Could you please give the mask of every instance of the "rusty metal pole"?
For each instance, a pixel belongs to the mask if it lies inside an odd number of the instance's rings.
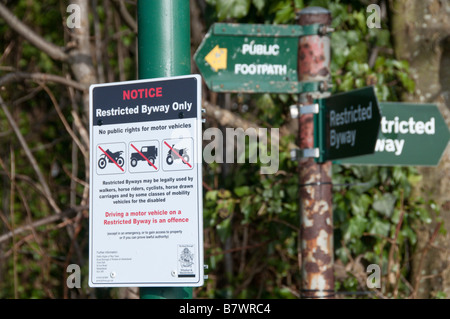
[[[331,166],[331,162],[317,163],[312,157],[299,159],[299,181],[301,224],[302,276],[301,298],[334,298],[334,269],[332,201]],[[299,41],[299,52],[298,63],[300,81],[324,81],[323,92],[319,92],[300,94],[299,99],[300,106],[312,104],[314,99],[328,96],[327,84],[330,79],[330,39],[326,34],[301,37]],[[332,19],[329,11],[320,7],[308,7],[298,13],[298,24],[305,25],[318,23],[329,27]],[[314,125],[313,114],[299,115],[299,149],[314,149]]]

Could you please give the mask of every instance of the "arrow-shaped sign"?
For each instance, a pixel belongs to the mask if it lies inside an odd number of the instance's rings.
[[[375,91],[373,87],[364,88],[338,94],[319,100],[320,108],[319,114],[315,116],[318,127],[316,142],[320,150],[320,162],[369,154],[374,152],[380,125],[381,116]]]
[[[337,162],[344,164],[356,164],[386,166],[392,166],[396,165],[407,166],[437,166],[447,146],[450,139],[450,134],[449,129],[437,106],[433,104],[398,103],[390,102],[388,103],[380,103],[380,108],[383,115],[381,123],[380,131],[376,145],[374,154],[345,159]]]
[[[309,91],[320,91],[320,82],[299,82],[297,69],[299,36],[318,34],[320,25],[316,24],[306,26],[294,25],[278,25],[215,23],[208,32],[193,57],[209,89],[216,92],[236,92],[257,93],[261,92],[280,93],[299,93]]]

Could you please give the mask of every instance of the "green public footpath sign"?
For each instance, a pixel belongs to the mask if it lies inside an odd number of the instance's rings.
[[[340,159],[374,153],[377,138],[379,130],[381,117],[375,92],[373,87],[368,87],[359,89],[330,96],[330,97],[318,100],[320,108],[319,112],[315,117],[315,127],[319,128],[316,134],[316,144],[320,150],[319,162]]]
[[[337,162],[343,164],[359,164],[385,166],[392,166],[396,165],[407,166],[437,166],[450,138],[450,135],[448,127],[439,111],[438,107],[433,104],[394,103],[390,102],[388,103],[380,103],[380,108],[383,116],[381,123],[380,131],[376,145],[374,154],[345,159]]]
[[[306,26],[292,25],[233,24],[217,23],[211,27],[194,55],[194,59],[209,89],[216,92],[279,93],[299,93],[309,91],[319,91],[319,82],[299,82],[297,69],[298,49],[298,40],[300,36],[319,34],[320,24],[315,24]]]

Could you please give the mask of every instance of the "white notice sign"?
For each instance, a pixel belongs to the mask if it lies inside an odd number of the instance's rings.
[[[202,166],[201,139],[201,77],[197,75],[94,85],[90,87],[90,216],[89,286],[94,287],[161,287],[178,286],[183,287],[203,285]]]

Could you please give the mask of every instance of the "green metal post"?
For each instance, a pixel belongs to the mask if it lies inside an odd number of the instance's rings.
[[[182,75],[186,75],[191,73],[190,41],[190,19],[189,0],[138,0],[138,73],[139,79],[144,79]],[[155,288],[145,287],[140,287],[140,299],[192,299],[192,288],[186,287],[159,287]]]

